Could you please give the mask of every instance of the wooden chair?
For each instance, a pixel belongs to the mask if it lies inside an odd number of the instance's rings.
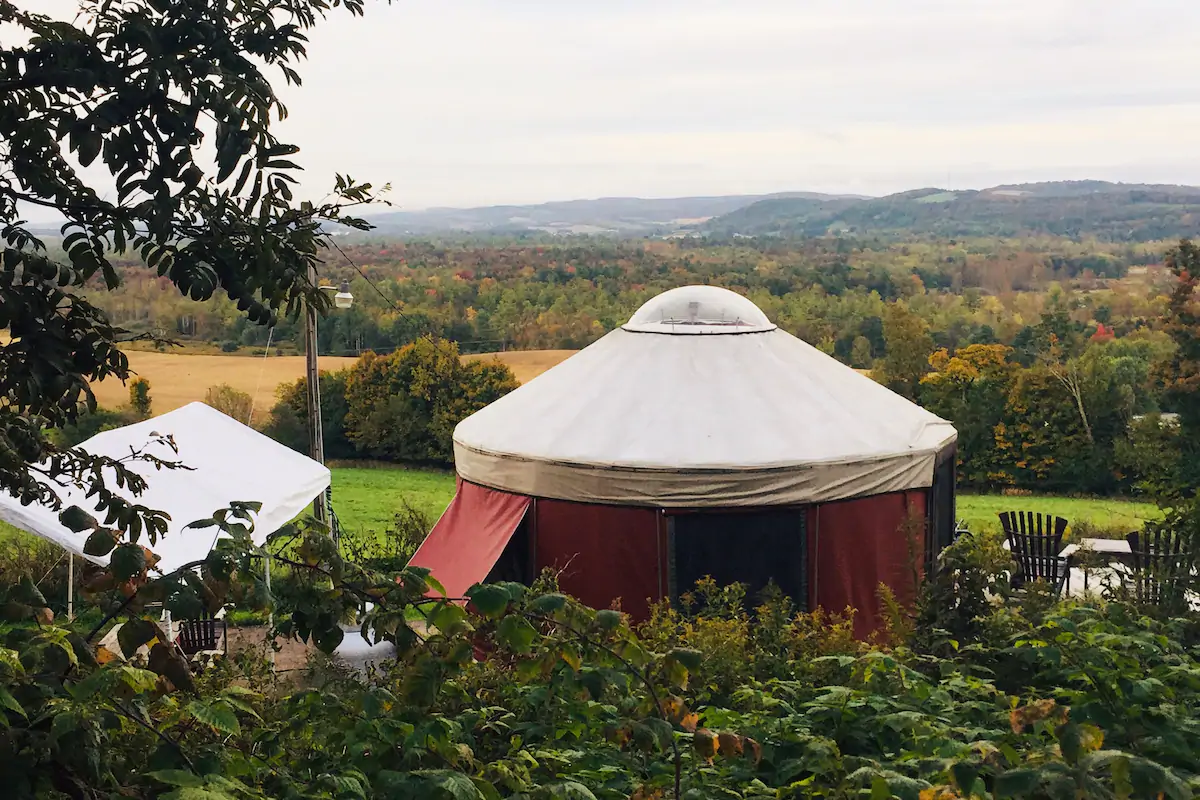
[[[1174,608],[1185,606],[1186,589],[1193,567],[1191,542],[1188,537],[1159,529],[1128,533],[1126,538],[1130,546],[1133,568],[1130,581],[1136,602]]]
[[[209,611],[203,611],[199,619],[182,621],[176,623],[179,630],[178,644],[183,653],[189,657],[203,651],[214,651],[218,649],[218,640],[224,642],[227,648],[227,622],[223,619],[217,620]],[[222,632],[218,638],[218,626]]]
[[[1014,576],[1014,586],[1041,580],[1053,587],[1057,593],[1062,594],[1068,589],[1070,574],[1070,559],[1059,555],[1062,549],[1062,539],[1068,525],[1068,520],[1053,515],[1030,512],[1011,511],[999,513],[1001,524],[1013,555],[1019,565],[1019,573]]]

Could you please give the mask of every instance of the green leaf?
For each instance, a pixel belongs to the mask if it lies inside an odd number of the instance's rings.
[[[1040,777],[1037,771],[1027,768],[1020,768],[1007,771],[997,776],[994,782],[994,793],[996,798],[1005,798],[1020,797],[1031,793],[1036,790],[1040,782]]]
[[[190,587],[178,586],[169,595],[165,602],[165,606],[175,619],[185,620],[198,618],[204,609],[204,605],[196,591]]]
[[[440,791],[443,797],[451,798],[453,800],[488,800],[467,775],[449,770],[424,770],[422,771],[414,771],[414,775],[418,776],[435,789]]]
[[[696,650],[687,648],[675,648],[668,653],[668,658],[673,659],[690,671],[695,671],[700,669],[703,658],[703,654]]]
[[[141,574],[146,569],[146,562],[145,553],[140,545],[129,543],[118,545],[112,553],[110,561],[110,569],[117,580],[124,581]]]
[[[958,762],[952,765],[950,772],[956,785],[962,794],[969,795],[978,775],[978,768],[974,765],[967,762]]]
[[[529,608],[535,613],[542,615],[547,615],[552,614],[564,608],[567,602],[566,596],[558,593],[552,593],[538,597],[531,602]]]
[[[94,516],[84,511],[81,507],[75,505],[63,510],[59,515],[59,521],[66,527],[73,532],[77,533],[97,527],[99,523]]]
[[[586,787],[574,781],[566,781],[547,785],[544,790],[549,800],[597,800],[594,794]]]
[[[475,609],[483,616],[491,618],[499,618],[508,607],[510,600],[509,592],[502,587],[491,585],[476,585],[467,591],[467,595]]]
[[[324,630],[317,631],[313,630],[313,641],[322,652],[328,654],[332,654],[342,642],[344,638],[344,632],[340,626],[335,625]]]
[[[870,796],[870,800],[891,800],[893,795],[890,787],[886,779],[882,776],[876,775],[872,780]]]
[[[122,624],[117,633],[117,638],[123,655],[128,658],[133,656],[141,646],[155,639],[160,634],[157,626],[148,619],[134,619]]]
[[[610,631],[615,629],[621,625],[621,614],[613,610],[602,610],[597,612],[595,619],[597,627],[604,631]]]
[[[1145,797],[1163,794],[1172,800],[1184,800],[1193,796],[1186,783],[1169,770],[1159,764],[1143,758],[1131,759],[1130,768],[1130,781],[1136,797]]]
[[[147,773],[148,777],[161,783],[172,786],[183,787],[200,787],[205,784],[204,780],[192,773],[181,770],[172,769],[168,769]]]
[[[482,778],[473,777],[472,781],[486,800],[502,800],[501,795],[494,785]]]
[[[232,707],[223,700],[209,702],[196,700],[188,704],[187,709],[196,720],[226,734],[236,734],[240,732],[240,724]]]
[[[116,547],[118,540],[118,532],[105,528],[97,528],[87,538],[82,551],[88,555],[99,557],[107,555]]]
[[[0,685],[0,706],[16,713],[23,717],[28,718],[24,709],[20,704],[9,692],[4,686]]]
[[[465,610],[458,604],[450,602],[442,602],[431,613],[429,619],[430,625],[446,636],[453,635],[465,624],[467,617]]]
[[[31,577],[27,574],[22,576],[18,584],[12,589],[11,599],[17,602],[35,609],[47,608],[47,602],[40,590],[33,582]]]
[[[498,626],[497,635],[497,640],[515,652],[523,654],[529,652],[537,636],[537,632],[527,620],[519,616],[511,615],[504,618]]]
[[[1096,726],[1089,724],[1066,724],[1059,734],[1059,742],[1061,751],[1068,764],[1076,764],[1082,756],[1099,749],[1103,743],[1103,733]]]

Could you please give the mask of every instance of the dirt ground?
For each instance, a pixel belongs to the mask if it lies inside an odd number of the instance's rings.
[[[275,654],[275,667],[278,672],[304,670],[308,665],[309,657],[317,651],[315,647],[293,640],[280,639],[276,642],[282,649]],[[230,655],[257,648],[264,648],[265,637],[268,629],[264,627],[241,627],[228,629],[228,651]]]

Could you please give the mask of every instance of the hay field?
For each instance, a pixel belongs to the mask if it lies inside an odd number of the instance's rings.
[[[304,356],[279,356],[197,355],[178,353],[132,350],[128,354],[133,371],[150,381],[154,413],[161,414],[195,401],[202,401],[209,387],[225,383],[256,398],[256,409],[266,410],[274,405],[275,391],[280,384],[294,381],[304,376],[305,362]],[[463,356],[468,360],[496,358],[509,365],[519,382],[525,382],[564,360],[576,351],[568,350],[546,350],[542,351],[518,351]],[[93,386],[100,405],[107,408],[115,408],[128,404],[128,389],[118,381],[109,379]],[[321,370],[336,370],[353,363],[356,359],[348,357],[321,357]]]
[[[161,414],[195,401],[202,401],[209,387],[225,383],[256,398],[256,409],[266,410],[274,405],[276,388],[282,383],[295,381],[304,375],[305,361],[304,356],[241,356],[195,355],[146,351],[128,351],[132,371],[150,381],[154,414]],[[128,388],[117,380],[108,379],[93,386],[100,405],[107,408],[114,408],[128,404]],[[353,358],[330,357],[319,359],[322,370],[335,370],[354,362]]]
[[[511,351],[496,353],[463,355],[463,360],[469,361],[495,358],[508,365],[513,372],[518,382],[525,383],[544,372],[560,363],[578,351],[574,350],[538,350],[536,351]]]

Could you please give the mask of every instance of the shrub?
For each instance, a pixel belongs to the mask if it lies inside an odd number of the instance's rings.
[[[204,402],[211,407],[240,422],[247,423],[250,419],[253,403],[253,399],[249,394],[236,389],[226,384],[222,384],[208,388]]]
[[[517,383],[508,367],[500,363],[483,361],[461,362],[456,343],[425,337],[384,357],[367,352],[350,371],[346,383],[346,436],[362,454],[374,459],[447,465],[453,462],[452,433],[458,422],[517,387]]]
[[[138,416],[144,419],[151,416],[152,402],[150,395],[150,382],[145,378],[139,377],[129,382],[130,409]]]
[[[239,343],[232,341],[225,341],[221,343],[220,348],[222,352],[229,353],[235,352],[240,349]]]
[[[345,423],[347,411],[346,389],[349,369],[320,373],[319,383],[322,426],[326,460],[349,459],[358,455],[355,446],[346,438]],[[307,378],[302,378],[292,383],[280,386],[277,393],[277,401],[264,428],[267,435],[299,452],[307,453],[309,449],[307,413]]]
[[[432,528],[433,523],[425,513],[411,504],[407,499],[401,499],[401,510],[395,513],[392,521],[384,531],[378,534],[374,531],[354,532],[343,532],[342,548],[349,559],[366,567],[383,572],[397,573],[406,565]]]
[[[48,430],[47,434],[50,441],[61,447],[72,447],[85,441],[100,432],[117,428],[139,421],[137,416],[130,409],[112,410],[98,408],[94,411],[81,414],[74,424]]]

